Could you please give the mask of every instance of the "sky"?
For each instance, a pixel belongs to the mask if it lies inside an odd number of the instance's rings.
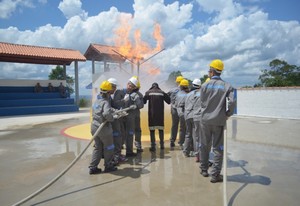
[[[177,1],[163,0],[49,0],[0,0],[0,42],[73,49],[79,50],[83,55],[91,43],[114,45],[115,31],[121,24],[121,19],[131,25],[130,38],[132,38],[136,29],[141,30],[141,39],[152,47],[155,47],[155,41],[152,37],[155,24],[159,24],[163,38],[163,51],[147,62],[160,71],[150,81],[157,79],[161,82],[167,79],[169,74],[174,71],[181,71],[184,77],[191,79],[203,77],[207,72],[209,63],[214,59],[221,59],[224,63],[224,71],[221,76],[225,81],[230,82],[234,87],[251,86],[259,82],[258,78],[262,70],[269,68],[269,63],[274,59],[281,59],[293,65],[300,65],[300,15],[298,11],[300,7],[300,1],[296,0],[184,0]],[[56,66],[9,63],[0,63],[0,79],[47,79],[50,72]],[[91,62],[79,62],[79,80],[80,94],[87,94],[91,92],[84,88],[92,81]],[[147,81],[147,71],[142,71],[146,74],[141,79],[141,85],[147,88],[151,86],[151,82]],[[67,68],[67,75],[74,76],[74,66],[72,65]],[[148,70],[145,62],[141,69]]]

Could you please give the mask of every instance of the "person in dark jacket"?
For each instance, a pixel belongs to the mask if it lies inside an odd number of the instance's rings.
[[[154,152],[156,149],[155,130],[158,129],[159,133],[160,145],[160,149],[164,149],[164,102],[168,103],[169,105],[171,101],[169,95],[160,89],[158,84],[157,83],[153,83],[151,87],[145,94],[143,99],[145,104],[149,101],[148,108],[148,124],[150,132],[151,144],[150,151]]]

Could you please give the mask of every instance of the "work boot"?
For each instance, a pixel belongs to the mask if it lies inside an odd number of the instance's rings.
[[[120,154],[119,157],[119,162],[124,162],[128,161],[128,160],[125,155]]]
[[[213,175],[210,181],[212,183],[223,182],[223,176],[219,174],[217,175]]]
[[[127,157],[134,157],[138,154],[133,152],[128,153],[127,151],[126,156]]]
[[[184,156],[186,157],[190,157],[190,156],[189,152],[185,151],[183,151]]]
[[[106,173],[116,171],[118,168],[114,166],[108,166],[107,168],[106,166],[104,172]]]
[[[195,159],[196,162],[200,162],[200,159],[199,154],[196,154],[196,161]]]
[[[137,153],[142,153],[143,151],[144,150],[140,147],[138,148],[137,149]]]
[[[156,150],[155,144],[153,147],[152,145],[149,149],[149,151],[153,152],[157,151]]]
[[[209,175],[207,170],[201,170],[200,174],[204,177],[208,177]]]
[[[137,153],[139,153],[143,152],[143,150],[140,142],[135,141],[135,145],[137,149]]]
[[[89,173],[91,175],[95,174],[99,174],[103,171],[99,168],[95,167],[96,168],[90,168]]]

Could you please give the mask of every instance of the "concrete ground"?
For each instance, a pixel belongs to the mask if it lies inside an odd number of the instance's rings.
[[[119,170],[115,172],[96,175],[88,175],[88,167],[93,147],[89,148],[75,165],[63,176],[46,190],[24,204],[25,205],[62,205],[67,206],[118,205],[142,205],[146,206],[159,205],[165,206],[190,205],[201,205],[210,206],[223,205],[223,183],[211,184],[208,178],[202,177],[199,173],[199,165],[193,157],[186,158],[177,146],[175,150],[170,151],[168,139],[166,142],[166,150],[158,150],[154,153],[149,153],[149,137],[146,131],[143,131],[143,142],[144,152],[138,156],[119,166]],[[277,119],[235,116],[228,120],[227,134],[228,138],[228,170],[227,195],[228,205],[243,206],[280,206],[284,205],[298,206],[300,201],[300,120]],[[63,133],[68,128],[88,123],[90,119],[88,110],[81,110],[80,112],[74,113],[39,115],[11,117],[0,117],[0,206],[12,205],[35,192],[48,183],[70,164],[77,155],[85,148],[89,141],[83,139],[71,138]],[[171,121],[170,116],[166,116],[166,121]],[[103,159],[99,166],[103,168]],[[169,139],[169,133],[165,137]]]

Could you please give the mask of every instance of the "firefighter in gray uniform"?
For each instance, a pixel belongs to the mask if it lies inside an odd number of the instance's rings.
[[[203,84],[201,88],[201,123],[202,133],[200,151],[200,164],[201,174],[205,177],[209,176],[208,172],[209,162],[209,153],[212,147],[214,155],[214,159],[211,174],[211,182],[214,183],[223,181],[223,176],[222,178],[221,172],[223,161],[224,130],[226,123],[227,118],[233,114],[235,105],[234,90],[232,86],[228,83],[223,81],[220,76],[223,70],[224,66],[223,62],[218,59],[214,59],[210,64],[210,70],[209,70],[212,74],[211,80]]]
[[[158,84],[157,83],[153,83],[150,89],[145,93],[144,97],[144,101],[145,105],[149,100],[148,107],[148,124],[150,132],[151,146],[149,150],[154,153],[156,150],[155,130],[157,129],[159,132],[160,145],[160,149],[163,150],[164,148],[164,102],[165,102],[170,105],[170,98],[165,92],[160,89]]]
[[[178,93],[180,89],[179,88],[180,81],[184,79],[183,78],[182,76],[177,76],[176,81],[177,86],[173,88],[167,93],[169,96],[171,100],[171,110],[172,124],[171,129],[170,146],[171,148],[175,147],[175,143],[177,136],[178,131],[179,119],[176,106],[175,105],[176,94]],[[180,126],[180,130],[182,129]]]
[[[116,119],[112,122],[113,136],[115,148],[114,161],[117,163],[121,162],[125,162],[127,160],[123,154],[122,156],[121,150],[122,152],[123,136],[125,135],[123,123],[125,117],[121,117],[123,118]],[[116,100],[122,91],[117,89],[118,82],[117,81],[115,78],[109,78],[108,81],[109,82],[112,84],[112,89],[110,93],[111,96],[110,99],[111,104],[112,108],[119,110],[121,108],[119,104],[116,101]],[[124,96],[120,98],[123,99],[125,95],[122,95]]]
[[[144,104],[139,96],[136,92],[134,92],[137,88],[138,82],[137,78],[133,77],[131,77],[128,82],[127,85],[126,94],[124,97],[124,108],[131,107],[135,104],[135,109],[133,109],[128,112],[128,116],[126,116],[125,130],[126,132],[126,157],[129,157],[136,156],[136,153],[133,152],[133,137],[135,133],[135,120],[138,115],[139,115],[139,109],[141,109],[144,105]]]
[[[98,166],[103,155],[104,157],[104,164],[105,168],[104,172],[109,172],[117,170],[117,169],[113,160],[114,154],[113,132],[111,122],[113,122],[113,110],[110,105],[109,98],[109,91],[112,90],[112,85],[107,81],[103,81],[100,86],[100,92],[99,99],[97,99],[93,106],[92,120],[91,127],[91,132],[93,136],[101,124],[103,123],[105,124],[102,129],[94,139],[95,144],[89,168],[90,168],[89,174],[97,174],[101,173],[101,169]]]
[[[183,144],[185,140],[186,129],[186,125],[184,115],[185,100],[187,95],[189,92],[189,84],[188,80],[184,79],[180,81],[179,87],[180,85],[180,90],[176,95],[175,101],[175,105],[179,119],[180,126],[179,137],[179,144],[181,149],[183,150]]]
[[[199,91],[200,89],[201,83],[200,79],[195,79],[192,83],[192,88],[190,92],[187,95],[185,99],[184,112],[184,116],[186,124],[186,130],[185,139],[183,147],[183,152],[186,157],[187,157],[191,156],[191,150],[192,152],[192,156],[196,155],[198,153],[196,148],[198,148],[198,143],[197,136],[195,133],[195,127],[193,118],[194,116],[194,110],[196,106],[195,102],[200,95]]]
[[[141,140],[142,133],[141,128],[140,110],[141,109],[144,107],[143,94],[139,91],[141,86],[140,83],[140,82],[137,76],[132,76],[138,80],[137,87],[137,88],[133,91],[137,93],[141,101],[141,103],[138,108],[137,112],[134,114],[136,114],[135,119],[135,140],[134,142],[138,153],[141,152],[143,152]]]

